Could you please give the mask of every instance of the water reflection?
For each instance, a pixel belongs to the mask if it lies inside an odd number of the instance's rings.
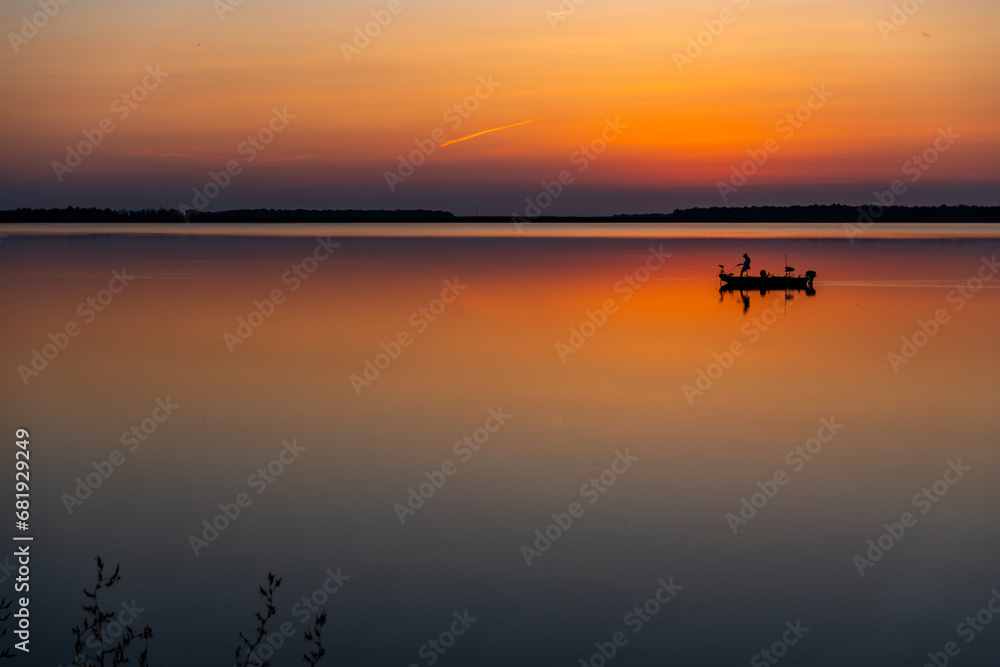
[[[744,314],[749,310],[751,301],[747,290],[731,287],[727,285],[722,285],[719,289],[719,303],[725,302],[727,296],[733,297],[738,293],[740,301],[743,307]],[[770,292],[783,293],[785,300],[792,300],[796,298],[795,292],[802,292],[806,296],[812,297],[816,295],[816,288],[809,287],[800,289],[791,288],[777,289],[761,289],[757,291],[761,297],[766,297]]]
[[[1000,539],[989,520],[1000,511],[998,292],[991,278],[957,304],[947,298],[998,250],[997,242],[663,241],[670,256],[658,271],[638,272],[651,255],[649,239],[347,239],[295,289],[281,278],[317,247],[312,238],[175,238],[7,239],[0,248],[0,312],[6,313],[2,428],[29,427],[36,451],[37,557],[38,661],[68,665],[81,588],[91,583],[94,553],[123,564],[122,600],[136,600],[156,634],[150,655],[161,665],[190,659],[226,665],[238,631],[251,626],[256,587],[269,569],[284,577],[275,605],[296,634],[272,663],[297,663],[303,625],[295,607],[336,574],[339,588],[328,596],[330,655],[347,664],[384,665],[429,664],[420,651],[466,613],[475,619],[438,660],[439,665],[590,664],[620,630],[628,639],[609,664],[745,664],[798,622],[809,629],[783,660],[808,665],[919,665],[953,638],[955,625],[982,606],[999,582]],[[763,266],[779,266],[785,253],[806,258],[824,279],[814,299],[799,291],[720,292],[715,259],[744,252]],[[72,320],[84,327],[26,386],[15,370]],[[908,510],[919,520],[861,577],[853,562]],[[77,304],[101,290],[122,266],[137,277],[89,323],[76,314]],[[973,468],[923,515],[911,500],[957,460]],[[62,499],[118,449],[125,459],[71,514]],[[993,665],[1000,639],[991,626],[962,648],[962,665]],[[210,543],[204,528],[236,503],[241,512]],[[150,434],[141,430],[159,402],[178,407]],[[120,439],[136,425],[147,438],[133,452]],[[917,336],[940,309],[950,316],[932,335]],[[447,281],[468,287],[445,305]],[[526,565],[523,545],[545,554]],[[190,535],[209,542],[194,555]],[[910,355],[894,367],[888,354]]]

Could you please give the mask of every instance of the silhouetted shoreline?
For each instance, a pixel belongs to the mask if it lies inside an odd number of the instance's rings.
[[[607,216],[542,216],[530,219],[513,216],[460,216],[446,211],[424,210],[392,210],[241,209],[213,212],[188,212],[187,218],[177,209],[162,209],[120,210],[72,207],[57,209],[22,208],[0,211],[0,222],[119,222],[123,223],[150,222],[168,223],[271,222],[515,222],[618,222],[627,223],[660,222],[693,223],[774,222],[880,223],[893,222],[1000,222],[1000,206],[939,206],[907,207],[851,206],[839,205],[725,207],[678,209],[670,213],[622,214]]]

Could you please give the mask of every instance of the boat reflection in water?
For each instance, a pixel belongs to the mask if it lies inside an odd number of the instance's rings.
[[[750,298],[747,290],[734,288],[726,286],[722,286],[719,290],[720,296],[720,304],[727,294],[734,294],[739,293],[743,306],[743,312],[746,313],[750,307]],[[785,291],[785,300],[793,300],[795,296],[793,292],[804,291],[807,296],[814,296],[817,292],[812,288],[786,288],[782,290],[770,288],[759,289],[760,296],[764,296],[771,291]]]

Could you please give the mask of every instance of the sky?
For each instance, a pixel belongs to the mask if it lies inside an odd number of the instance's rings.
[[[289,1],[239,0],[6,0],[0,9],[4,39],[0,63],[0,208],[57,206],[158,207],[209,210],[255,207],[384,209],[425,208],[484,215],[599,214],[669,211],[690,206],[837,203],[865,205],[879,198],[903,205],[1000,204],[1000,45],[994,36],[1000,5],[986,0],[615,0],[518,0],[466,3],[445,0]]]

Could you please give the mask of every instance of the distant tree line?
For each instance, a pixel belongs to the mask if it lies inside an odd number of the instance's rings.
[[[860,207],[835,204],[831,205],[785,206],[720,207],[678,209],[670,213],[624,214],[608,216],[543,216],[526,222],[678,222],[829,222],[834,223],[861,222],[1000,222],[1000,206],[920,206]],[[456,216],[450,212],[429,210],[371,210],[245,209],[211,212],[189,211],[186,219],[179,210],[162,208],[133,210],[67,207],[60,209],[42,209],[22,208],[0,211],[0,222],[58,222],[129,223],[158,222],[162,223],[287,222],[511,222],[510,216]]]
[[[859,207],[836,204],[832,205],[790,206],[760,206],[733,208],[721,207],[679,209],[670,214],[613,215],[613,221],[632,222],[660,221],[671,222],[829,222],[833,223],[852,222],[1000,222],[1000,206],[892,206],[888,207],[874,206]]]
[[[322,210],[246,209],[211,212],[189,211],[186,219],[178,209],[143,209],[135,210],[67,207],[60,209],[44,209],[22,208],[0,211],[0,222],[105,222],[123,223],[154,222],[169,223],[266,222],[393,221],[447,221],[455,218],[451,213],[440,211],[418,210]]]

